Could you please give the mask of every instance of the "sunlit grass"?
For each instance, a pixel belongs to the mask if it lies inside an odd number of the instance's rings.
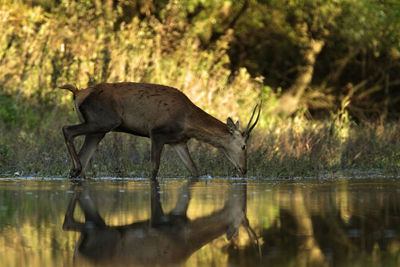
[[[359,126],[352,124],[338,126],[334,123],[329,122],[313,122],[296,118],[283,120],[279,123],[263,128],[257,127],[250,141],[248,156],[248,177],[295,177],[318,176],[345,170],[384,169],[389,172],[396,172],[399,167],[400,142],[397,138],[400,134],[400,129],[397,124],[387,124],[382,126],[370,125]],[[31,132],[14,128],[10,130],[4,130],[0,140],[2,145],[0,167],[0,174],[8,176],[18,175],[29,176],[67,176],[72,165],[61,132],[62,121],[56,121],[51,128],[36,129]],[[89,177],[113,176],[122,177],[148,177],[151,169],[150,158],[150,146],[149,139],[118,133],[110,133],[100,144],[85,174]],[[238,176],[238,173],[222,153],[209,145],[194,140],[189,142],[189,149],[202,175],[219,176]],[[190,175],[173,150],[167,145],[161,160],[160,177],[180,177]],[[82,139],[78,138],[75,146],[80,147]]]

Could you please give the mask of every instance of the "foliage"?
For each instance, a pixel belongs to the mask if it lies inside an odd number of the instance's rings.
[[[400,46],[399,19],[400,5],[390,0],[381,1],[371,0],[308,1],[243,0],[213,1],[192,0],[183,2],[166,0],[160,1],[123,0],[83,1],[17,1],[9,0],[2,2],[1,11],[2,15],[0,45],[0,85],[5,91],[47,104],[59,100],[61,96],[53,89],[64,82],[72,82],[82,87],[99,82],[129,80],[171,84],[192,96],[204,107],[213,105],[212,112],[221,112],[225,107],[238,109],[249,106],[260,93],[259,86],[246,75],[241,75],[243,71],[261,79],[263,84],[272,87],[275,94],[288,92],[297,98],[292,104],[292,111],[307,109],[313,116],[328,115],[339,108],[343,98],[349,98],[348,110],[350,115],[358,119],[396,117],[398,110],[398,81]],[[244,86],[247,91],[240,93]]]
[[[172,4],[167,5],[163,11],[165,21],[159,21],[153,17],[141,22],[136,16],[130,23],[120,22],[118,31],[113,29],[121,11],[113,12],[113,8],[106,3],[94,2],[72,2],[66,1],[52,9],[52,13],[45,12],[41,5],[32,7],[21,4],[3,4],[3,12],[6,16],[2,23],[3,34],[2,65],[0,65],[0,72],[4,74],[0,80],[3,90],[41,106],[51,106],[66,99],[54,88],[68,82],[77,84],[80,88],[100,82],[133,81],[167,84],[181,89],[196,103],[208,109],[212,114],[218,111],[224,115],[233,110],[244,109],[249,112],[260,93],[260,84],[251,82],[250,77],[244,69],[236,81],[228,86],[226,82],[230,72],[223,65],[230,63],[226,53],[228,46],[229,34],[219,40],[215,48],[207,51],[199,48],[199,43],[193,31],[186,31],[174,25],[179,17],[179,6]]]
[[[15,104],[15,103],[10,95],[0,95],[0,118],[3,122],[5,124],[8,126],[12,126],[16,122],[17,112],[17,108]]]

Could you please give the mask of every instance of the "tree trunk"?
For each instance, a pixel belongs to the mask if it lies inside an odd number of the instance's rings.
[[[304,65],[299,67],[299,71],[297,76],[292,86],[284,93],[280,99],[279,104],[275,111],[289,115],[290,115],[297,111],[301,104],[300,100],[303,95],[305,91],[309,86],[312,80],[316,58],[319,54],[324,46],[325,42],[324,40],[320,40],[310,39],[308,47],[304,49],[303,53],[303,57]]]

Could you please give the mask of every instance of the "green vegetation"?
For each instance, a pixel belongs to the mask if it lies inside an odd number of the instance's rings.
[[[60,129],[63,125],[77,123],[77,118],[73,108],[71,95],[55,87],[71,82],[81,88],[100,82],[133,81],[166,84],[180,89],[195,103],[223,121],[228,115],[246,123],[255,104],[263,98],[262,118],[256,130],[249,153],[249,175],[258,177],[315,175],[325,171],[378,168],[396,171],[400,164],[399,157],[400,145],[398,139],[400,129],[397,122],[399,109],[400,35],[400,6],[396,1],[384,0],[295,1],[253,0],[204,1],[200,0],[178,1],[104,0],[88,1],[4,0],[0,5],[0,175],[47,175],[66,176],[71,166]],[[150,168],[148,139],[111,133],[102,143],[91,164],[88,176],[148,176]],[[192,141],[191,149],[202,174],[226,176],[235,174],[231,164],[208,146]],[[180,176],[188,173],[173,153],[167,149],[168,158],[164,155],[160,172],[161,176]]]

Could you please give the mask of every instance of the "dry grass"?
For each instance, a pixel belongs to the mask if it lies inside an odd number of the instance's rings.
[[[398,124],[372,125],[358,126],[354,124],[340,125],[330,122],[312,122],[296,118],[286,120],[263,127],[258,127],[252,137],[248,155],[248,177],[296,177],[317,176],[338,171],[357,169],[358,170],[382,169],[389,172],[397,172],[399,167],[400,142],[398,138],[400,131]],[[67,176],[72,165],[67,152],[60,129],[63,122],[59,120],[57,127],[47,128],[29,133],[24,131],[9,131],[4,134],[1,142],[8,152],[3,151],[0,167],[0,174],[13,176],[16,172],[24,176]],[[150,173],[150,146],[149,139],[118,133],[109,133],[101,143],[88,168],[87,176],[92,177],[106,176],[129,177],[148,177]],[[209,145],[192,140],[189,144],[192,156],[199,168],[201,175],[220,176],[235,176],[239,175],[228,160],[214,148]],[[162,156],[162,160],[159,175],[163,177],[177,177],[190,175],[173,150],[166,146]],[[76,141],[77,147],[82,143],[81,139]]]

